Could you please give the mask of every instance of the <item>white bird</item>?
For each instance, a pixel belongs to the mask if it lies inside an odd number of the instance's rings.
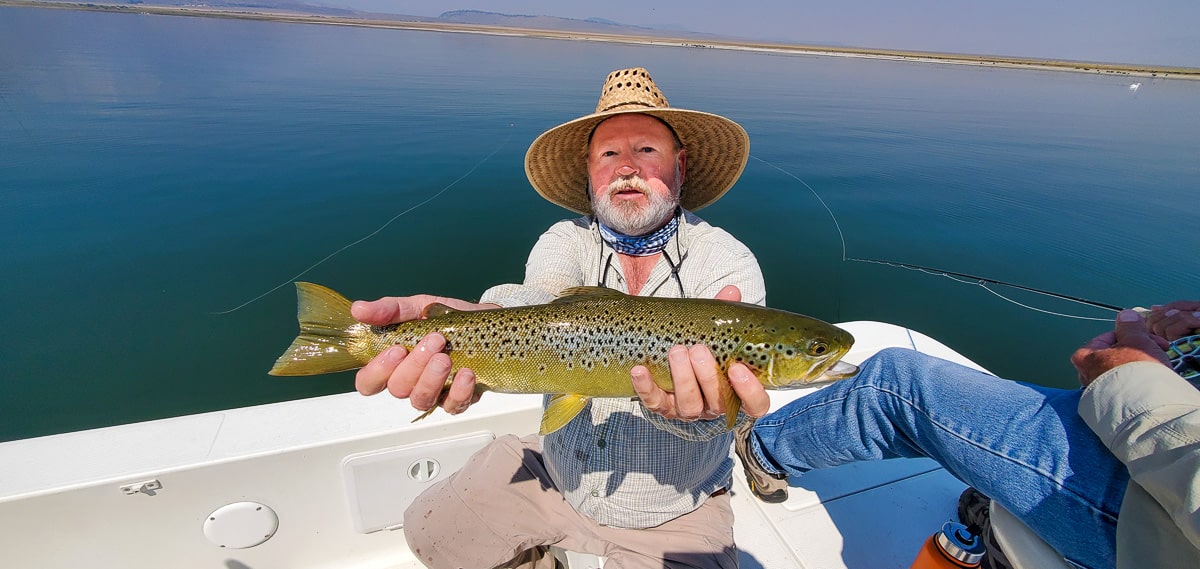
[[[1141,84],[1140,82],[1136,82],[1129,85],[1129,90],[1133,91],[1137,91],[1140,88]]]

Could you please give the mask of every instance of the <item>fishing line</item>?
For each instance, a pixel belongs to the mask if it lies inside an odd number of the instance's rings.
[[[1038,289],[1022,285],[960,273],[916,265],[884,260],[856,258],[851,257],[844,260],[879,264],[916,271],[932,275],[945,277],[960,283],[979,286],[990,293],[1013,304],[1038,312],[1058,316],[1077,319],[1108,322],[1112,319],[1080,316],[1055,312],[1027,305],[1000,293],[987,286],[989,283],[1018,289],[1098,308],[1106,309],[1118,312],[1124,309],[1112,305]]]
[[[9,102],[3,90],[0,90],[0,101],[3,101],[5,107],[14,120],[24,133],[31,139],[34,139],[32,134],[17,114]]]
[[[494,150],[459,177],[428,198],[396,214],[373,231],[362,237],[341,247],[290,278],[257,296],[237,306],[227,310],[209,313],[215,315],[227,315],[261,299],[277,290],[290,284],[309,272],[342,252],[363,242],[375,236],[399,218],[427,204],[441,196],[470,175],[499,152],[512,136],[511,132]]]
[[[809,190],[828,213],[836,228],[841,243],[842,261],[847,261],[847,252],[845,239],[840,224],[831,209],[816,191],[806,182],[799,177],[771,163],[761,159],[751,154],[750,157],[770,167],[799,182]]]
[[[999,293],[988,286],[990,284],[1004,286],[1093,307],[1120,312],[1123,308],[1090,300],[1003,281],[929,267],[885,260],[849,257],[843,231],[834,213],[813,187],[796,175],[758,157],[751,155],[750,157],[774,169],[799,182],[810,191],[830,216],[835,226],[841,243],[842,253],[841,259],[844,263],[849,261],[879,264],[921,272],[928,274],[945,277],[960,283],[979,286],[995,296],[1020,307],[1045,314],[1076,319],[1107,322],[1111,319],[1074,315],[1056,312],[1031,306]]]

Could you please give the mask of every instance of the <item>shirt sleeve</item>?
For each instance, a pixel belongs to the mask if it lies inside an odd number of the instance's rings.
[[[549,303],[562,291],[568,288],[581,285],[583,281],[580,258],[579,239],[573,222],[566,221],[555,224],[542,234],[532,249],[526,263],[526,276],[523,284],[502,284],[491,287],[481,296],[480,303],[493,303],[505,308]]]
[[[1080,415],[1116,457],[1127,466],[1133,481],[1158,502],[1193,545],[1200,549],[1200,457],[1200,391],[1165,366],[1149,362],[1134,362],[1119,366],[1100,376],[1085,390],[1079,405]]]

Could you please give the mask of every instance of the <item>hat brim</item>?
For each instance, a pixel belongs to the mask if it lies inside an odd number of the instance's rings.
[[[568,122],[548,130],[533,141],[526,153],[525,166],[527,177],[537,192],[551,202],[577,213],[591,215],[592,209],[587,193],[587,139],[599,123],[612,116],[635,113],[654,116],[664,121],[675,131],[687,152],[687,169],[681,197],[681,207],[694,212],[715,202],[733,186],[745,168],[749,155],[749,138],[745,130],[737,123],[720,115],[678,108],[645,108],[594,113]]]

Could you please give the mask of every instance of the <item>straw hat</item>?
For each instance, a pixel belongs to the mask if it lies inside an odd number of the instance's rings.
[[[654,116],[666,122],[675,132],[687,150],[687,171],[681,197],[682,207],[693,212],[713,203],[732,187],[744,169],[749,155],[749,138],[744,129],[735,122],[719,115],[671,107],[644,68],[631,68],[614,71],[607,76],[595,112],[550,129],[535,139],[526,153],[525,166],[527,176],[534,188],[549,201],[581,214],[592,214],[592,209],[587,194],[587,141],[595,127],[604,120],[617,114],[640,113]]]

